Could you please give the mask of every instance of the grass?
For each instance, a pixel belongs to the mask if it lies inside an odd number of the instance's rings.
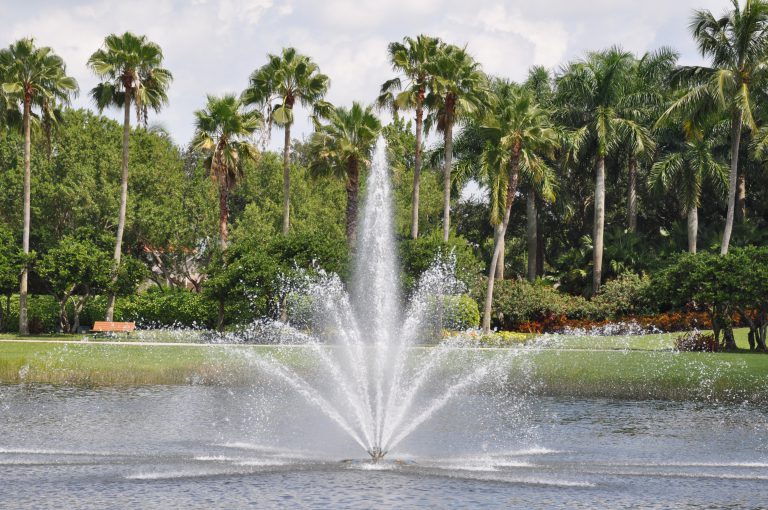
[[[680,353],[669,350],[676,334],[629,337],[562,337],[556,342],[540,342],[521,359],[530,361],[527,381],[534,386],[534,390],[543,394],[588,397],[682,399],[709,399],[748,400],[768,403],[768,355],[745,353]],[[210,384],[241,384],[254,380],[254,370],[247,365],[248,356],[280,356],[288,365],[299,366],[309,363],[301,348],[289,349],[249,345],[227,346],[204,345],[153,346],[134,341],[112,346],[89,341],[63,344],[35,342],[4,342],[0,338],[0,383],[36,383],[96,386]],[[745,344],[745,331],[737,331],[737,339]],[[494,356],[503,351],[490,349],[486,355]]]
[[[674,348],[676,338],[683,333],[665,333],[642,335],[592,336],[576,336],[560,335],[539,337],[536,342],[543,347],[563,348],[568,349],[603,350],[636,350],[645,351],[670,350]],[[748,328],[734,329],[734,336],[739,349],[748,351],[749,347],[747,338]],[[703,331],[703,333],[711,333],[711,331]]]

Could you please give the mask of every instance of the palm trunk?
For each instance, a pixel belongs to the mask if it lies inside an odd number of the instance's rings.
[[[697,242],[698,220],[698,214],[696,206],[689,208],[687,219],[688,250],[688,252],[692,254],[696,254],[697,250]]]
[[[25,256],[29,254],[30,248],[29,243],[31,219],[31,135],[30,125],[31,105],[31,98],[25,96],[23,116],[24,144],[24,171],[23,194],[23,225],[22,248]],[[19,311],[19,335],[29,335],[27,306],[28,282],[28,277],[29,269],[26,259],[22,269],[20,284]]]
[[[289,155],[290,148],[291,124],[287,123],[284,128],[283,170],[283,235],[287,235],[290,227],[290,153]]]
[[[348,242],[350,247],[354,247],[356,243],[356,230],[358,203],[359,185],[359,172],[358,161],[354,159],[348,162],[346,187],[347,199],[346,222],[346,231]]]
[[[635,159],[631,157],[628,167],[628,191],[627,204],[628,230],[631,232],[636,232],[637,226],[637,193],[636,189],[637,183],[637,163]]]
[[[744,167],[738,175],[737,198],[737,217],[740,223],[745,222],[747,217],[746,202],[746,167]]]
[[[527,278],[529,282],[534,282],[537,275],[537,261],[538,247],[537,224],[536,194],[533,189],[529,189],[527,196],[527,245],[528,263]]]
[[[509,222],[511,214],[511,210],[517,190],[519,175],[519,156],[520,148],[516,147],[510,160],[509,165],[509,169],[506,206],[501,228],[495,236],[494,251],[491,261],[484,305],[483,321],[482,325],[484,334],[490,332],[491,313],[495,278],[493,278],[495,273],[497,264],[500,258],[503,245],[502,239],[504,238]]]
[[[597,162],[595,189],[594,218],[593,243],[593,280],[592,288],[593,294],[597,294],[600,290],[601,282],[603,253],[604,221],[605,219],[605,157],[599,156]]]
[[[229,190],[227,184],[222,180],[219,187],[219,231],[221,252],[225,252],[228,245],[228,223],[229,211],[228,200]]]
[[[123,235],[125,226],[128,194],[129,145],[130,131],[130,104],[131,96],[130,89],[126,89],[125,93],[124,108],[124,118],[122,148],[121,183],[121,192],[118,225],[115,244],[112,281],[113,285],[117,280],[119,267],[121,260]],[[116,294],[114,289],[109,295],[105,321],[113,321]]]
[[[443,173],[444,183],[444,200],[443,223],[443,238],[444,242],[448,242],[450,229],[450,203],[451,181],[452,149],[453,144],[452,133],[452,124],[450,121],[446,123],[444,135],[444,169]]]
[[[729,178],[728,203],[726,221],[721,246],[721,255],[726,255],[728,252],[734,219],[736,193],[737,191],[738,165],[738,156],[740,143],[742,124],[742,115],[737,109],[733,114],[732,122],[731,145],[731,160]]]
[[[416,143],[414,167],[414,176],[412,198],[412,216],[411,235],[412,239],[417,239],[419,232],[419,213],[420,191],[420,175],[422,160],[422,142],[423,120],[423,109],[420,104],[416,109]]]
[[[500,243],[500,250],[499,259],[497,263],[495,275],[495,279],[499,281],[504,279],[505,259],[505,233],[501,233],[501,223],[495,227],[495,235],[494,240],[498,239]]]
[[[537,213],[537,228],[536,232],[537,244],[537,254],[536,275],[540,276],[544,275],[544,264],[545,256],[544,251],[545,247],[544,240],[542,233],[541,222]]]

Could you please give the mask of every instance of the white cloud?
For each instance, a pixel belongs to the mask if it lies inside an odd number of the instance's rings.
[[[699,60],[687,30],[687,20],[693,7],[713,9],[716,13],[729,6],[727,0],[550,0],[535,2],[528,0],[328,0],[135,0],[127,3],[109,0],[39,0],[31,4],[0,2],[5,28],[0,37],[2,47],[22,36],[35,36],[39,43],[52,46],[68,63],[68,71],[78,79],[82,92],[76,106],[90,106],[86,93],[97,82],[85,66],[88,56],[101,45],[106,34],[129,30],[145,34],[163,47],[167,66],[176,76],[169,93],[170,104],[153,119],[165,125],[179,143],[186,143],[192,135],[193,111],[204,104],[206,93],[238,92],[246,86],[249,73],[264,63],[266,54],[277,52],[284,46],[294,46],[315,59],[332,82],[329,100],[347,106],[354,100],[369,102],[375,98],[382,81],[393,75],[386,59],[386,43],[421,33],[436,34],[453,43],[466,45],[487,72],[522,80],[533,63],[553,68],[588,51],[617,43],[639,53],[667,43],[681,50],[684,63]],[[294,130],[297,137],[312,130],[302,114]]]

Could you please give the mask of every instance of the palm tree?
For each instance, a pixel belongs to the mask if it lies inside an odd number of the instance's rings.
[[[290,157],[291,127],[294,121],[293,109],[296,103],[313,110],[312,118],[316,126],[332,105],[323,100],[330,84],[329,77],[321,73],[318,66],[310,57],[298,54],[296,48],[283,48],[281,55],[268,54],[268,63],[253,72],[250,77],[250,85],[243,94],[244,104],[265,108],[270,128],[273,123],[284,128],[283,164],[283,234],[287,234],[290,227]]]
[[[257,155],[255,146],[247,140],[263,125],[262,117],[258,111],[244,111],[242,100],[231,94],[222,97],[208,96],[206,108],[195,112],[195,125],[196,129],[192,144],[193,149],[205,154],[205,165],[219,191],[219,227],[220,245],[222,252],[226,251],[228,243],[228,231],[229,209],[228,200],[231,190],[242,176],[244,162],[255,161]]]
[[[595,181],[593,246],[593,293],[597,293],[601,286],[605,213],[605,159],[619,144],[621,140],[630,139],[634,141],[636,152],[641,153],[652,143],[647,129],[633,120],[621,115],[620,103],[627,93],[630,73],[634,62],[634,56],[616,46],[606,51],[589,53],[586,59],[569,64],[557,81],[558,102],[565,121],[578,129],[582,144],[595,159],[596,174]]]
[[[695,254],[697,250],[698,218],[698,209],[701,204],[701,193],[704,181],[709,181],[719,190],[723,192],[727,189],[728,175],[728,168],[716,159],[715,152],[722,138],[717,131],[721,126],[705,126],[686,121],[683,135],[685,140],[679,147],[666,155],[653,165],[649,177],[649,187],[668,192],[673,191],[687,216],[688,252]]]
[[[75,79],[66,75],[66,66],[62,59],[54,53],[50,47],[36,47],[32,39],[21,39],[0,52],[0,71],[3,91],[9,104],[21,104],[24,139],[23,225],[22,248],[25,256],[29,254],[31,179],[31,136],[32,108],[38,108],[45,116],[53,104],[66,103],[79,90]],[[22,269],[20,284],[19,334],[28,335],[27,301],[29,268],[26,263]]]
[[[350,109],[339,107],[334,108],[329,115],[329,123],[320,127],[313,135],[310,141],[310,152],[313,156],[309,171],[314,177],[329,176],[345,179],[347,196],[346,219],[346,233],[350,246],[354,246],[356,239],[356,232],[360,169],[370,164],[370,158],[381,129],[380,121],[373,112],[372,106],[365,107],[355,101]]]
[[[125,227],[128,195],[129,149],[131,106],[135,108],[137,120],[147,122],[149,107],[158,112],[167,101],[167,90],[173,75],[166,69],[162,68],[163,54],[160,47],[145,37],[127,32],[121,35],[111,34],[105,38],[103,47],[92,54],[88,61],[88,66],[103,81],[91,90],[91,95],[100,112],[111,106],[123,107],[124,117],[123,126],[120,204],[114,254],[113,285],[116,280],[121,259],[123,235]],[[111,321],[114,313],[115,293],[110,291],[105,320]]]
[[[661,120],[675,112],[701,108],[702,103],[715,104],[730,116],[731,124],[730,164],[727,215],[721,245],[721,254],[727,254],[731,237],[736,206],[737,189],[746,187],[743,173],[739,178],[738,157],[743,127],[755,132],[757,128],[753,115],[752,94],[764,86],[768,73],[768,0],[746,0],[742,9],[738,0],[732,0],[733,8],[717,18],[709,10],[695,10],[689,26],[701,54],[711,59],[711,67],[701,66],[682,66],[676,74],[679,81],[689,86],[688,92],[672,104]],[[743,199],[740,199],[740,209],[744,208]]]
[[[491,187],[491,209],[494,221],[500,225],[494,237],[494,249],[489,270],[483,318],[483,331],[490,331],[491,310],[496,270],[500,257],[521,173],[529,182],[544,183],[551,182],[552,173],[544,160],[545,156],[554,157],[554,150],[559,144],[559,136],[551,121],[549,112],[536,103],[531,92],[508,82],[499,81],[494,84],[494,96],[483,125],[488,140],[483,156],[483,164],[488,175],[495,176],[488,180],[499,184]],[[551,193],[551,188],[545,185],[542,190],[548,197]]]
[[[378,102],[379,106],[388,106],[395,110],[406,109],[415,109],[416,143],[414,165],[414,176],[412,196],[412,207],[411,238],[417,239],[419,231],[420,175],[422,163],[422,145],[424,114],[424,104],[426,97],[428,84],[431,78],[429,66],[435,59],[442,43],[438,38],[422,35],[415,38],[405,37],[402,43],[393,42],[388,45],[389,59],[394,70],[403,74],[407,81],[404,86],[400,77],[389,80],[382,85]]]
[[[630,119],[649,130],[662,112],[662,108],[666,106],[670,90],[668,86],[669,78],[679,57],[678,53],[666,46],[652,52],[647,52],[635,61],[630,71],[627,94],[619,100],[620,115],[624,118]],[[621,145],[626,155],[628,176],[627,197],[627,228],[631,233],[637,230],[638,203],[637,198],[638,166],[643,160],[650,161],[655,154],[655,143],[645,143],[646,132],[637,132],[628,129]]]
[[[430,77],[426,104],[432,113],[426,118],[425,127],[427,131],[434,125],[444,136],[444,160],[443,179],[444,193],[443,236],[444,242],[448,242],[450,227],[450,207],[452,156],[453,152],[453,130],[456,123],[465,120],[488,101],[487,80],[478,63],[467,53],[466,49],[450,45],[442,45],[437,55],[427,66]]]

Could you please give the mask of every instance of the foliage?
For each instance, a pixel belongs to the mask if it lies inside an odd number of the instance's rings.
[[[208,299],[202,294],[184,290],[162,291],[158,289],[152,291],[124,297],[118,300],[116,305],[115,316],[117,320],[136,322],[138,327],[144,329],[166,327],[206,328],[213,328],[216,320],[216,304]]]
[[[403,274],[403,281],[407,290],[413,288],[419,276],[431,266],[437,259],[455,256],[457,277],[469,288],[476,280],[482,269],[482,264],[476,257],[471,246],[464,238],[456,236],[450,237],[448,242],[444,243],[439,232],[435,230],[432,234],[414,239],[400,240],[400,258]]]
[[[679,351],[694,352],[715,352],[719,350],[719,345],[714,335],[710,334],[704,334],[698,331],[691,331],[679,335],[675,340],[675,349]]]
[[[641,276],[634,273],[624,273],[614,279],[605,282],[600,291],[592,300],[596,308],[603,311],[612,319],[618,319],[624,317],[650,314],[654,311],[650,295],[651,279],[647,276]]]

